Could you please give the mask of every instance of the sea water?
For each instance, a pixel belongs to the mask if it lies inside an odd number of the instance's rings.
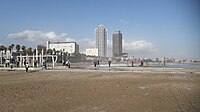
[[[200,68],[200,64],[186,63],[166,63],[167,68],[168,67],[172,67],[185,68]]]

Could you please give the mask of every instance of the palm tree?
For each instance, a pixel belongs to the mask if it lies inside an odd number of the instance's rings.
[[[38,54],[41,54],[42,53],[42,49],[39,48],[38,50]]]
[[[56,52],[55,48],[53,48],[53,49],[53,53],[55,56]]]
[[[26,52],[26,47],[24,46],[22,46],[22,49],[25,55]]]
[[[57,56],[60,52],[58,49],[56,52]]]
[[[21,48],[22,47],[18,44],[17,43],[16,48],[17,52],[19,52],[19,51]]]
[[[10,54],[12,50],[12,46],[9,46],[8,49],[10,52]]]
[[[13,44],[11,44],[8,48],[10,52],[11,54],[12,52],[12,51],[15,45]]]
[[[4,47],[5,54],[7,54],[7,47]]]
[[[15,45],[13,44],[11,44],[11,45],[12,51]]]
[[[2,45],[1,44],[0,49],[1,53],[0,51],[1,54],[0,54],[2,57],[0,58],[3,59],[3,51],[4,51],[6,47]],[[1,64],[2,62],[2,61],[1,59]]]
[[[52,49],[48,49],[47,51],[47,55],[48,54],[52,55],[53,51]]]
[[[36,54],[36,49],[34,49],[33,52],[33,54]]]
[[[5,46],[1,45],[0,47],[0,51],[1,51],[5,50]]]
[[[7,51],[7,49],[8,48],[3,45],[0,46],[0,51],[4,51],[5,55]]]
[[[27,51],[28,56],[29,55],[32,55],[33,54],[32,49],[30,46]]]
[[[22,46],[22,50],[25,51],[26,49],[26,47],[24,46]]]

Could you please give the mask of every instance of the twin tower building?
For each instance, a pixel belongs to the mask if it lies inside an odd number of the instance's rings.
[[[107,48],[108,50],[107,45],[107,30],[103,25],[99,25],[95,30],[96,36],[96,47],[98,50],[98,56],[101,57],[107,57]],[[112,53],[113,57],[117,57],[121,55],[122,53],[122,35],[121,31],[116,31],[113,33],[112,40]]]

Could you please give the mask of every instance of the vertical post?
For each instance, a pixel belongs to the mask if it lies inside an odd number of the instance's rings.
[[[54,67],[54,57],[52,55],[52,59],[53,69]]]
[[[20,67],[22,67],[22,54],[20,54]]]
[[[63,55],[62,50],[60,50],[61,54],[61,62],[63,65]]]
[[[6,58],[7,60],[9,56],[8,55],[7,50],[6,52]]]
[[[35,67],[34,64],[35,59],[34,58],[34,53],[33,55],[33,62],[32,60],[33,64],[32,62],[33,66],[34,67]]]
[[[164,58],[164,66],[166,66],[165,57]]]
[[[1,53],[1,65],[2,63],[2,56],[3,58],[2,54],[2,50],[0,53]]]
[[[28,52],[26,55],[26,59],[29,65],[30,65],[29,61]]]
[[[41,55],[40,53],[40,66],[42,65],[41,62],[42,64],[41,60],[42,62]]]
[[[42,48],[42,57],[41,55],[42,59],[41,62],[42,60],[42,67],[43,65],[43,53],[44,55],[43,51],[44,51]]]
[[[37,64],[36,62],[36,67],[38,67],[38,61],[39,63],[38,56],[38,51],[36,47],[36,58]]]

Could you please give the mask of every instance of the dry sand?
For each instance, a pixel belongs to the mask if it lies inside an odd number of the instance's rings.
[[[159,112],[200,112],[200,74],[190,73],[147,73],[143,72],[139,73],[131,72],[112,72],[71,70],[48,70],[46,71],[41,71],[26,73],[23,71],[0,71],[0,112],[10,112],[14,111],[19,112],[33,112],[37,111],[44,112]]]

